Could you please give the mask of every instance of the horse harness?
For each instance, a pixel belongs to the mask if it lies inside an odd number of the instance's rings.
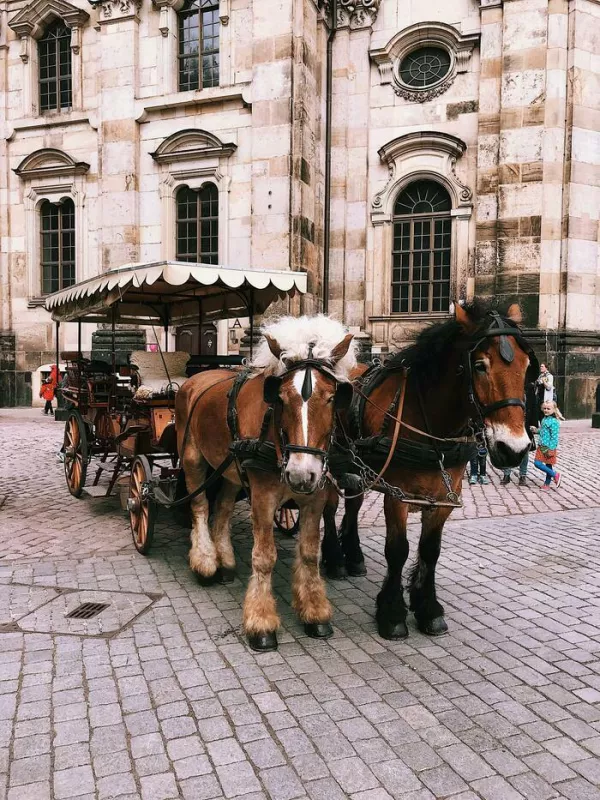
[[[314,343],[310,343],[308,358],[296,361],[284,361],[287,370],[278,376],[269,376],[265,378],[264,397],[267,407],[261,426],[259,437],[255,439],[240,438],[238,422],[238,400],[241,390],[252,374],[250,370],[243,371],[238,374],[228,395],[227,421],[232,443],[229,448],[233,455],[242,485],[248,490],[247,469],[265,471],[280,470],[281,481],[287,484],[287,466],[290,455],[294,453],[312,454],[322,458],[322,469],[317,488],[321,489],[325,486],[329,472],[329,460],[336,433],[334,423],[325,449],[303,445],[295,445],[288,442],[281,423],[283,404],[279,394],[279,389],[284,378],[290,374],[301,370],[305,372],[300,394],[304,402],[308,402],[313,392],[312,370],[314,369],[334,381],[337,393],[340,382],[332,370],[331,364],[327,360],[314,358],[312,354]],[[274,442],[266,440],[272,426]],[[302,493],[295,489],[294,493]]]
[[[424,405],[421,388],[417,378],[417,399],[424,422],[424,430],[412,426],[402,420],[403,402],[410,368],[401,361],[396,365],[386,365],[374,361],[354,385],[354,396],[348,415],[352,438],[344,434],[346,440],[339,453],[341,443],[337,443],[337,459],[333,459],[331,481],[339,494],[341,489],[356,492],[352,496],[357,496],[371,489],[387,494],[402,502],[430,509],[437,507],[462,507],[462,502],[452,487],[451,478],[446,468],[463,464],[472,457],[476,448],[485,452],[484,416],[502,408],[514,406],[526,409],[522,398],[506,398],[488,405],[481,403],[474,388],[472,356],[481,343],[492,337],[500,337],[499,348],[500,356],[506,364],[514,361],[514,349],[507,337],[512,336],[530,359],[528,373],[537,370],[537,358],[516,324],[506,321],[496,312],[489,312],[490,322],[484,333],[469,342],[459,368],[459,374],[466,374],[468,383],[468,400],[474,411],[474,417],[469,420],[463,433],[453,437],[439,437],[432,435]],[[383,477],[390,464],[400,467],[430,471],[440,470],[446,491],[445,499],[407,494],[401,489],[386,482]],[[388,409],[381,408],[369,396],[394,371],[403,371],[401,383]],[[383,426],[378,435],[363,437],[362,424],[367,402],[384,414]],[[425,442],[398,437],[401,426],[429,440]],[[387,429],[393,420],[395,428],[391,437]],[[377,472],[369,463],[377,465],[383,461],[383,467]]]

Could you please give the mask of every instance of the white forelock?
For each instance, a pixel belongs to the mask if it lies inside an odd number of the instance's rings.
[[[253,368],[265,371],[266,375],[280,375],[287,369],[282,359],[297,361],[305,359],[309,356],[309,345],[314,342],[312,354],[315,359],[328,359],[334,347],[342,341],[348,332],[344,325],[328,316],[322,315],[297,317],[285,316],[264,325],[260,331],[263,335],[252,363]],[[332,368],[338,380],[348,381],[350,372],[357,364],[356,355],[357,345],[352,339],[347,354]],[[267,334],[276,340],[282,350],[281,359],[277,359],[271,352],[264,335]]]

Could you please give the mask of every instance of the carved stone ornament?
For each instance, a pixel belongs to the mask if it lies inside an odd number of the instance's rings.
[[[337,28],[349,27],[351,29],[358,29],[372,26],[376,19],[381,4],[381,0],[337,0],[337,17],[336,24]],[[331,21],[332,6],[331,0],[323,0],[323,7],[325,16]]]
[[[463,33],[455,27],[441,22],[426,22],[413,25],[399,32],[387,42],[378,34],[373,35],[369,56],[378,67],[381,85],[390,84],[397,95],[411,102],[423,103],[432,100],[446,92],[453,84],[457,75],[468,71],[469,65],[473,50],[479,39],[479,33]],[[424,88],[417,88],[406,85],[402,80],[400,74],[400,66],[406,56],[418,49],[429,46],[444,49],[450,55],[450,67],[447,73],[436,83]]]
[[[100,8],[101,20],[108,21],[117,21],[136,16],[142,4],[142,0],[101,0],[94,5]]]

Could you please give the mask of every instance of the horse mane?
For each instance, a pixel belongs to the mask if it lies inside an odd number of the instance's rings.
[[[309,357],[310,345],[314,343],[312,351],[312,358],[327,362],[331,357],[332,349],[341,342],[349,331],[343,324],[328,316],[320,314],[315,316],[303,316],[299,317],[285,316],[266,323],[261,329],[262,337],[251,365],[253,369],[263,371],[267,375],[281,375],[286,371],[287,367],[284,361],[300,361]],[[332,371],[339,381],[350,381],[350,371],[357,365],[356,352],[358,347],[354,339],[350,344],[347,354],[332,366]],[[277,359],[272,353],[265,338],[265,333],[275,339],[281,348],[281,358]]]
[[[440,369],[445,364],[450,351],[456,343],[459,338],[465,338],[465,331],[454,317],[444,322],[431,324],[418,333],[413,343],[390,356],[385,362],[384,367],[392,371],[404,366],[421,375],[425,378],[434,378],[438,376]],[[490,302],[485,302],[477,298],[463,306],[473,324],[476,326],[468,338],[474,342],[479,334],[483,334],[489,323],[488,314],[492,311],[497,311],[504,317],[503,312]]]

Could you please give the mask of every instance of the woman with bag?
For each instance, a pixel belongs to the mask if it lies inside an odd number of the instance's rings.
[[[559,420],[565,420],[554,401],[545,401],[542,405],[541,409],[544,416],[539,428],[531,427],[532,432],[539,434],[537,449],[534,458],[534,466],[546,474],[545,484],[540,488],[548,490],[553,480],[559,488],[561,481],[561,473],[553,468],[556,464],[559,439]]]

